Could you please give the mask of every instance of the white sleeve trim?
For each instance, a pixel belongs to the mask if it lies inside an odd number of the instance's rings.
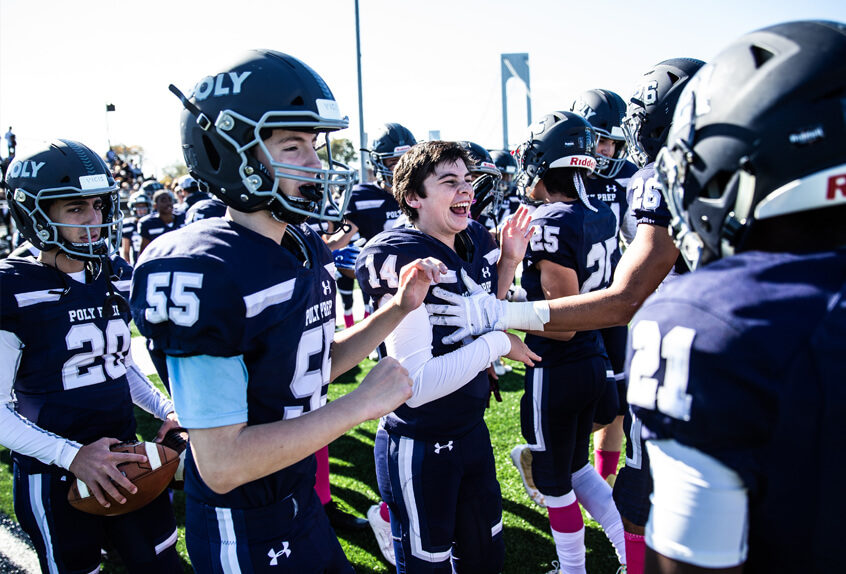
[[[505,332],[493,331],[485,334],[460,349],[438,357],[432,356],[432,328],[425,307],[421,305],[406,317],[385,340],[388,355],[397,359],[408,371],[413,381],[413,396],[405,403],[410,407],[414,408],[441,398],[457,390],[470,381],[494,360],[510,351],[511,343]],[[385,295],[380,302],[380,307],[390,299],[390,295]]]
[[[654,487],[651,498],[652,506],[645,533],[646,544],[658,553],[671,559],[705,568],[729,568],[744,563],[747,555],[748,506],[746,489],[739,475],[716,459],[696,449],[682,445],[674,440],[664,439],[647,442]]]
[[[169,413],[174,411],[174,406],[171,400],[158,390],[148,378],[143,374],[138,366],[134,363],[130,351],[126,358],[127,378],[133,403],[160,420],[164,421]]]
[[[15,411],[14,403],[13,386],[22,352],[22,343],[16,334],[0,329],[0,444],[20,454],[32,457],[46,464],[55,464],[67,470],[81,447],[79,443],[64,438],[44,430]]]

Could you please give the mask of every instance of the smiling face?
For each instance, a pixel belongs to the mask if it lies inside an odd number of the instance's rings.
[[[86,244],[98,241],[101,237],[102,228],[80,227],[82,226],[99,225],[103,223],[103,211],[105,204],[101,197],[58,199],[52,201],[47,210],[47,214],[50,220],[58,224],[58,232],[61,238],[68,242],[76,244]]]
[[[418,229],[452,247],[455,235],[467,227],[470,214],[470,206],[473,200],[472,175],[463,161],[457,160],[452,162],[446,162],[436,165],[434,172],[427,176],[423,182],[424,197],[414,194],[408,198],[408,204],[417,210],[417,218],[414,223]]]

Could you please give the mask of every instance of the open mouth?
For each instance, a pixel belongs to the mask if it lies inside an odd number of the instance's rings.
[[[470,201],[461,201],[463,202],[458,202],[450,206],[450,211],[455,214],[461,216],[465,217],[469,215],[470,205],[471,205]]]

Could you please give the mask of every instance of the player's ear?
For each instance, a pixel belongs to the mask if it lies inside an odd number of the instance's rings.
[[[419,196],[413,192],[409,192],[406,198],[406,203],[411,207],[418,210],[421,206],[421,202]]]

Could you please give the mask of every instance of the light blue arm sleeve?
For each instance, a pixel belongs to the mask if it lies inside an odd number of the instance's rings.
[[[247,398],[248,372],[242,356],[228,357],[201,356],[179,357],[167,356],[167,365],[173,401],[180,424],[187,429],[211,428],[243,423],[248,421]]]

